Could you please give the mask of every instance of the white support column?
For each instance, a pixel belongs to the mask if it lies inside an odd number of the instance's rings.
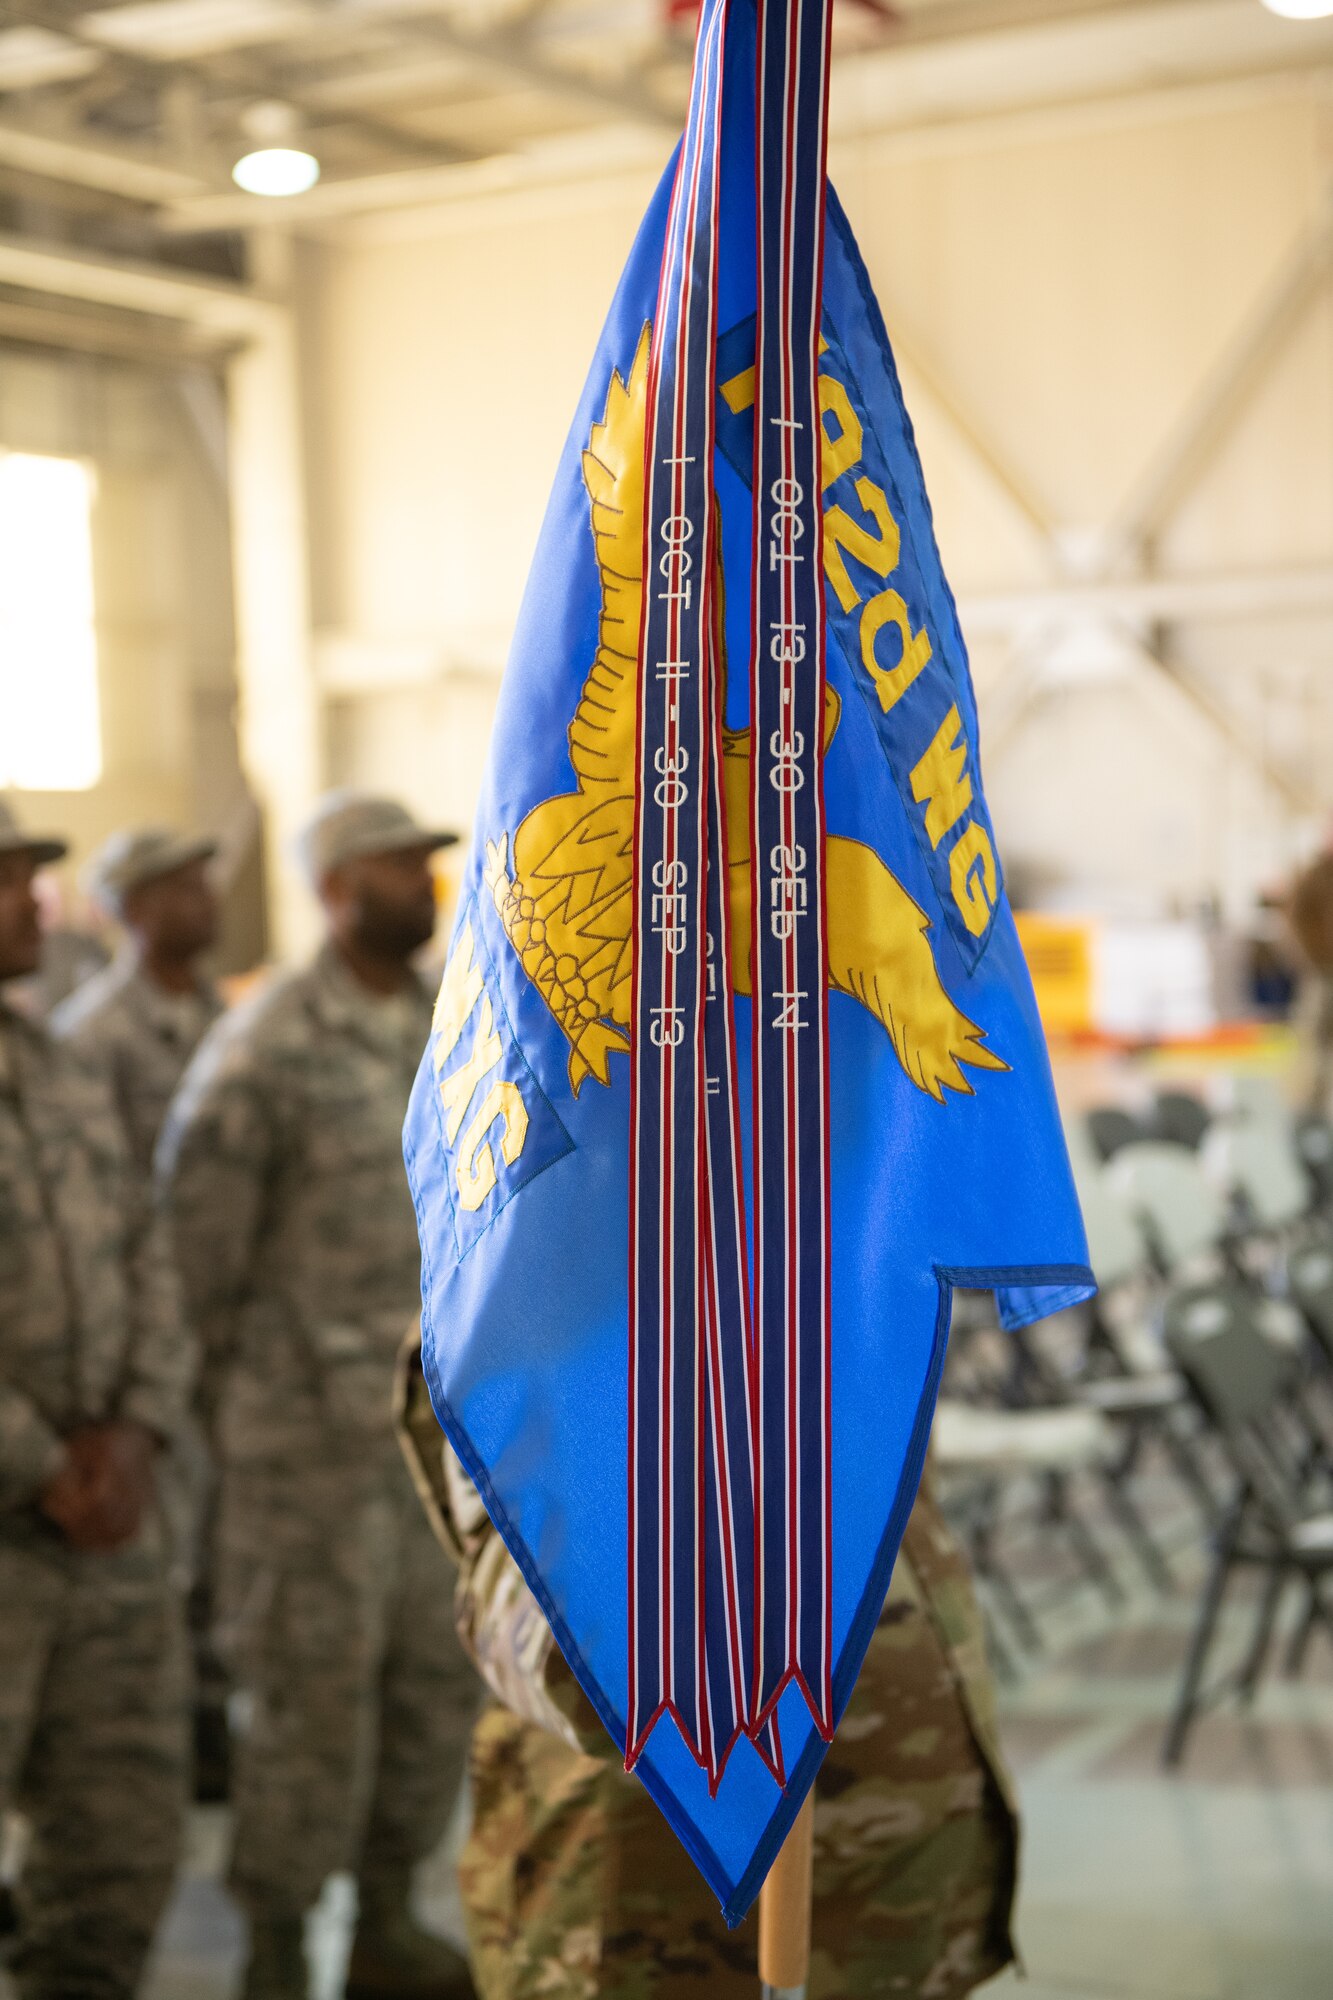
[[[267,235],[255,241],[258,286],[276,305],[229,367],[230,448],[241,755],[264,814],[271,947],[276,957],[298,956],[309,950],[318,932],[318,912],[292,861],[292,840],[322,785],[321,717],[313,661],[307,562],[307,535],[296,331],[289,301],[289,250],[286,240]]]

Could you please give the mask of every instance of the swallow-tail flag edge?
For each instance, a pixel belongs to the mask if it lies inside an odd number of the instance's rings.
[[[734,1928],[749,1912],[830,1748],[882,1612],[899,1549],[921,1477],[945,1354],[955,1286],[966,1289],[1035,1288],[1046,1295],[1029,1318],[1040,1318],[1086,1301],[1096,1286],[1086,1265],[937,1270],[938,1302],[928,1379],[894,1505],[832,1679],[833,1730],[829,1739],[813,1731],[795,1764],[785,1773],[770,1816],[755,1841],[750,1860],[738,1877],[732,1876],[648,1756],[640,1756],[633,1768],[673,1831],[718,1896],[725,1922]],[[485,1461],[450,1405],[433,1358],[437,1343],[428,1303],[422,1315],[425,1371],[435,1413],[452,1449],[477,1487],[489,1515],[550,1626],[560,1650],[614,1744],[626,1740],[626,1722],[598,1680],[545,1583],[540,1568],[491,1481]]]
[[[762,297],[755,297],[762,229],[738,219],[746,192],[681,241],[675,319],[667,309],[674,193],[742,172],[753,204],[759,97],[755,0],[709,0],[702,11],[690,134],[669,169],[627,266],[558,475],[503,690],[437,1018],[404,1135],[422,1245],[426,1378],[445,1433],[478,1487],[574,1674],[735,1924],[749,1907],[829,1747],[884,1601],[920,1476],[957,1285],[993,1288],[1011,1326],[1085,1298],[1093,1289],[1029,985],[1004,897],[975,755],[977,717],[889,343],[844,216],[828,192],[822,315],[808,306],[805,418],[769,386]],[[768,941],[817,929],[821,1013],[832,1056],[785,1234],[756,1225],[755,1286],[808,1238],[807,1204],[825,1223],[814,1310],[778,1318],[781,1391],[766,1414],[758,1389],[766,1326],[747,1302],[746,1187],[765,1186],[763,1083],[774,980],[764,961]],[[819,1502],[807,1570],[784,1566],[779,1667],[765,1678],[746,1638],[771,1538],[791,1553],[789,1482],[751,1478],[767,1447],[791,1462],[805,1328],[826,1417],[801,1465]],[[785,551],[820,548],[826,596],[802,621],[788,597],[775,619],[794,669],[728,719],[726,656],[750,657],[750,621],[770,618],[758,562],[775,478],[789,523]],[[649,1355],[660,1397],[635,1390],[635,1253],[660,1256],[642,1219],[645,1166],[658,1195],[684,1193],[681,1344],[649,1301]],[[706,385],[711,476],[654,506],[646,465],[667,355],[666,380]],[[623,1081],[659,1090],[675,1042],[643,1035],[640,1019],[667,1026],[684,986],[679,1178],[663,1124],[636,1127]],[[706,558],[691,572],[712,586],[715,541],[741,580],[714,605],[703,588],[659,655],[652,642],[652,576],[683,605],[688,539]],[[678,1441],[687,1473],[639,1538],[633,1449]],[[642,806],[690,772],[688,848],[644,845]],[[694,1614],[669,1655],[632,1581],[646,1548],[653,1592],[677,1588]],[[819,433],[803,480],[794,463],[760,471],[755,434],[770,418]],[[827,30],[819,0],[774,0],[759,12],[800,34]],[[789,1614],[806,1574],[820,1599],[812,1656]],[[636,1631],[658,1642],[656,1681],[635,1689]],[[770,820],[785,803],[824,804],[828,827]],[[799,622],[828,639],[827,677],[817,645],[798,661],[789,636]],[[684,684],[694,698],[687,740],[669,706]],[[653,931],[681,931],[681,949],[642,953]],[[595,657],[569,724],[570,676]],[[794,849],[819,856],[801,890]],[[792,978],[788,956],[777,979],[809,993],[809,971]],[[759,1559],[748,1569],[740,1546],[754,1527]]]

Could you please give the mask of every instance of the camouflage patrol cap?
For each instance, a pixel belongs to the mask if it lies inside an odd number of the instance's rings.
[[[439,849],[455,844],[459,837],[454,831],[425,828],[400,802],[347,789],[327,793],[316,806],[296,842],[297,852],[311,885],[316,887],[330,871],[350,860],[418,848]]]
[[[218,851],[216,841],[205,836],[189,835],[162,826],[120,830],[109,837],[90,862],[85,875],[85,885],[90,895],[111,915],[122,916],[127,897],[137,889],[190,864],[212,859]]]
[[[68,853],[68,843],[57,836],[28,834],[19,824],[8,802],[0,797],[0,855],[19,852],[29,854],[36,865],[43,865],[60,860]]]

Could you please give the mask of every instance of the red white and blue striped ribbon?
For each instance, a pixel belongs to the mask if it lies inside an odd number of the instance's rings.
[[[757,663],[754,690],[755,749],[754,849],[756,1074],[758,1320],[751,1313],[741,1152],[722,760],[721,612],[715,585],[717,512],[713,478],[716,312],[723,55],[729,0],[706,0],[700,19],[689,115],[670,206],[649,373],[645,452],[644,593],[638,700],[630,1186],[629,1695],[625,1764],[632,1768],[657,1720],[670,1713],[715,1790],[733,1744],[746,1732],[782,1782],[774,1707],[784,1685],[798,1679],[822,1729],[829,1720],[827,1081],[822,876],[822,564],[805,558],[821,546],[815,377],[828,35],[818,42],[819,69],[806,75],[808,17],[828,7],[760,0],[760,173],[777,172],[771,196],[760,185],[761,297],[757,431],[782,435],[777,456],[757,448],[755,617],[815,635],[801,656]],[[766,36],[788,37],[801,73],[795,95],[777,100],[765,86]],[[802,855],[799,922],[790,924],[792,856]],[[802,1004],[787,1028],[768,1024],[803,982]],[[811,91],[819,110],[817,149],[801,136]],[[786,120],[781,145],[765,145],[766,121]],[[759,575],[774,550],[771,587]]]
[[[751,672],[755,1186],[758,1492],[756,1718],[769,1716],[789,1681],[799,1684],[822,1735],[832,1736],[830,1415],[830,1192],[823,765],[825,663],[818,346],[822,281],[831,7],[826,0],[761,0],[758,12],[758,304],[756,336],[754,593]]]
[[[701,15],[689,114],[671,201],[650,360],[645,450],[643,599],[638,704],[630,1220],[630,1389],[629,1704],[626,1763],[632,1765],[660,1715],[671,1713],[696,1759],[713,1775],[717,1766],[706,1640],[709,1527],[709,1269],[715,1222],[707,1155],[708,1117],[706,1037],[710,761],[713,757],[713,451],[719,183],[725,0],[713,0]],[[735,1584],[735,1553],[720,1547],[723,1590]]]

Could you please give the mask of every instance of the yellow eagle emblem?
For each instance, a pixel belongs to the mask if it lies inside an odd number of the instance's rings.
[[[631,1015],[632,847],[635,799],[636,687],[642,592],[643,468],[650,328],[645,327],[628,380],[612,375],[603,421],[594,425],[582,462],[601,583],[599,645],[568,733],[577,790],[543,801],[524,817],[511,846],[507,835],[487,846],[485,878],[507,937],[570,1044],[569,1077],[575,1093],[589,1075],[609,1085],[611,1054],[628,1051]],[[936,970],[926,916],[870,846],[832,835],[826,841],[829,986],[859,1001],[881,1022],[910,1081],[941,1103],[945,1088],[969,1094],[972,1088],[960,1065],[997,1070],[1008,1068],[947,994]],[[729,839],[729,886],[736,992],[750,994],[750,731],[724,731],[724,787]],[[830,689],[825,708],[825,748],[838,728],[840,702]]]

